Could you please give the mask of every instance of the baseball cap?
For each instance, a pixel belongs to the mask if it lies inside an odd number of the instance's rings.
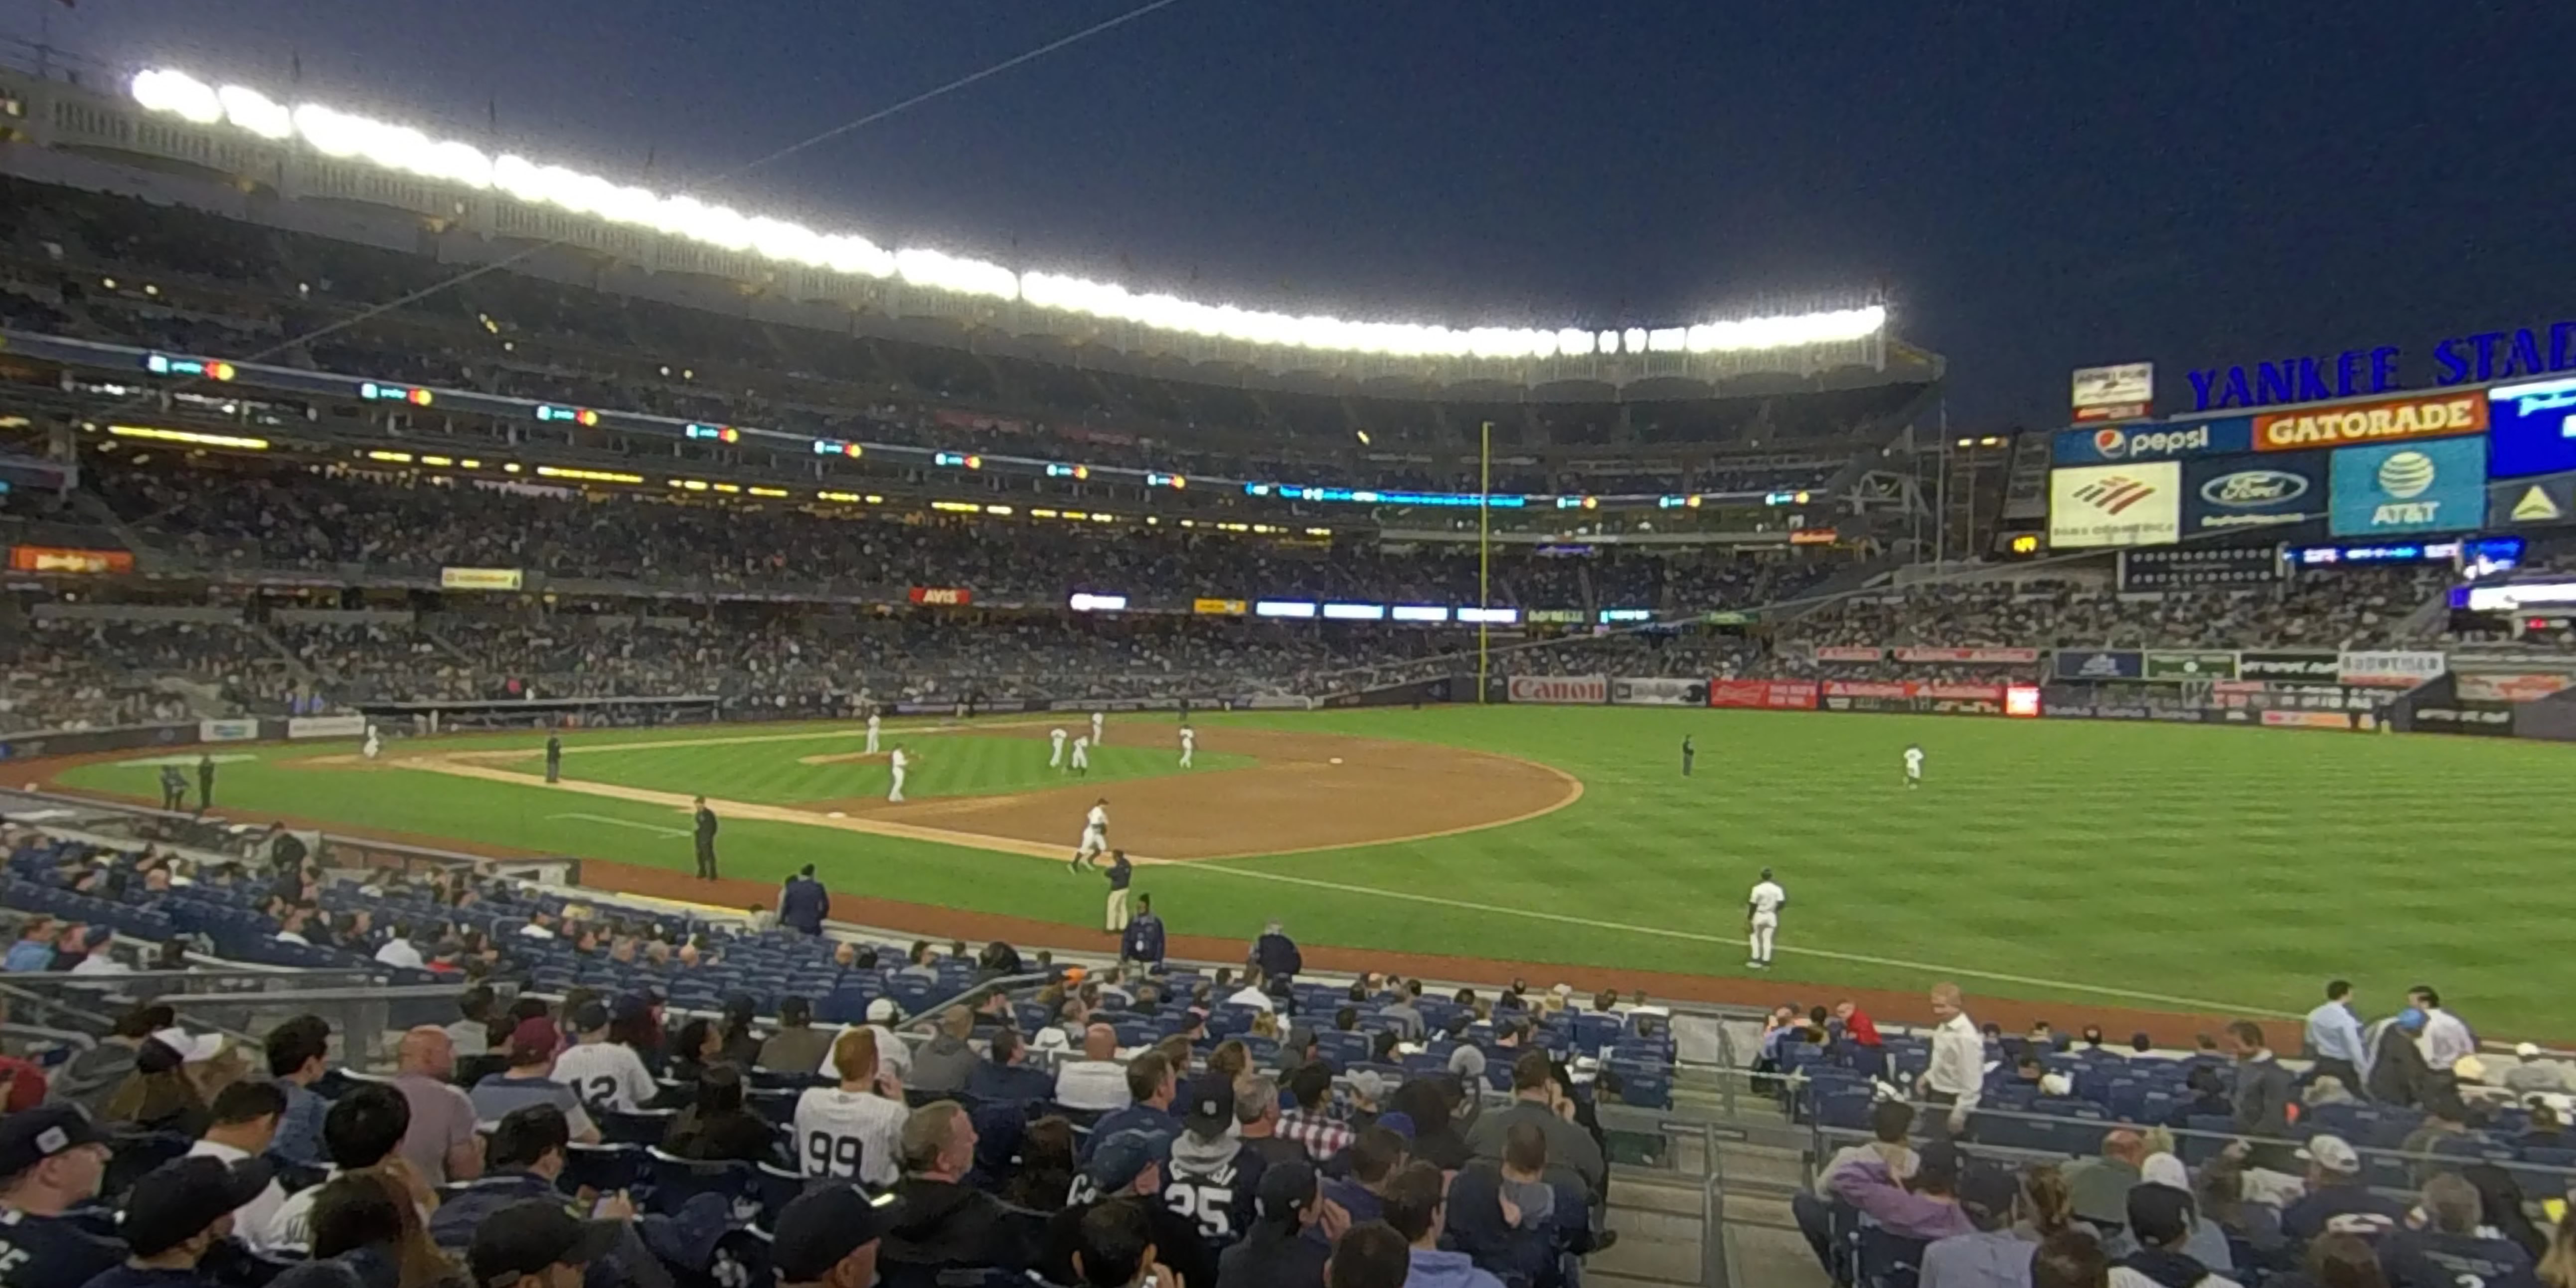
[[[1930,1179],[1935,1181],[1954,1180],[1961,1174],[1962,1156],[1956,1145],[1947,1140],[1929,1142],[1917,1152],[1916,1180]]]
[[[530,1063],[537,1059],[553,1055],[561,1038],[552,1020],[540,1016],[523,1019],[512,1030],[505,1045],[508,1059],[522,1063]]]
[[[1957,1196],[1962,1207],[1989,1223],[2007,1218],[2019,1196],[2018,1179],[2010,1172],[1992,1166],[1974,1166],[1965,1172],[1957,1187]]]
[[[610,1012],[604,1004],[595,999],[584,1003],[575,1009],[570,1016],[571,1027],[577,1032],[587,1033],[606,1028],[610,1022]]]
[[[2313,1162],[2326,1170],[2340,1174],[2357,1174],[2361,1169],[2361,1161],[2356,1149],[2340,1137],[2330,1134],[2320,1134],[2310,1138],[2306,1145],[2296,1153],[2300,1159]]]
[[[2189,1231],[2191,1216],[2191,1196],[2187,1191],[2163,1184],[2147,1183],[2133,1187],[2126,1198],[2126,1212],[2131,1233],[2143,1243],[2161,1246],[2182,1238]]]
[[[553,1264],[585,1265],[607,1253],[616,1243],[624,1226],[617,1222],[577,1220],[558,1200],[533,1199],[493,1211],[476,1229],[467,1255],[475,1281],[486,1288],[504,1288],[522,1277],[540,1274]]]
[[[874,1024],[891,1024],[899,1018],[899,1009],[896,1002],[892,998],[881,997],[869,1002],[866,1013],[867,1022]]]
[[[1417,1128],[1412,1116],[1403,1112],[1391,1112],[1380,1115],[1376,1121],[1376,1125],[1393,1132],[1405,1140],[1410,1141],[1416,1138]]]
[[[864,1246],[879,1239],[894,1227],[897,1201],[892,1194],[872,1198],[853,1186],[843,1185],[807,1192],[789,1203],[778,1218],[772,1240],[771,1258],[780,1283],[821,1283],[836,1265]]]
[[[2536,1043],[2526,1041],[2517,1044],[2513,1052],[2519,1059],[2528,1060],[2539,1058],[2540,1049]]]
[[[63,1104],[41,1106],[0,1117],[0,1179],[15,1177],[47,1159],[83,1145],[104,1144],[108,1140],[79,1105]]]
[[[1168,1160],[1172,1136],[1168,1133],[1130,1129],[1117,1132],[1098,1145],[1085,1171],[1092,1183],[1105,1194],[1125,1189],[1149,1166]]]
[[[172,1027],[154,1031],[149,1040],[160,1043],[177,1054],[183,1063],[195,1063],[215,1059],[223,1050],[223,1037],[215,1033],[192,1034],[182,1028]]]
[[[649,1018],[654,1001],[652,997],[638,993],[620,995],[615,1001],[612,1013],[613,1019],[630,1022]]]
[[[128,1194],[120,1230],[134,1256],[153,1257],[192,1238],[259,1195],[269,1186],[273,1172],[265,1158],[251,1157],[230,1164],[211,1156],[187,1156],[165,1164],[138,1180]]]
[[[1231,1080],[1220,1075],[1209,1074],[1194,1080],[1189,1087],[1183,1124],[1192,1134],[1204,1138],[1220,1137],[1234,1125],[1235,1100]]]
[[[1317,1173],[1311,1164],[1302,1160],[1272,1165],[1264,1170],[1256,1186],[1257,1213],[1264,1217],[1279,1217],[1301,1209],[1315,1197],[1318,1181]]]
[[[2396,1017],[2396,1023],[2402,1028],[2410,1030],[2419,1030],[2426,1026],[2428,1018],[2422,1010],[2410,1007],[2400,1011]]]

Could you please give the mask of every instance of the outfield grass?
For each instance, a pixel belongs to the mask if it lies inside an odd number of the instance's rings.
[[[1578,775],[1588,790],[1576,806],[1505,829],[1416,842],[1151,869],[1140,882],[1177,932],[1245,936],[1277,915],[1304,941],[1530,961],[1535,983],[1561,962],[1583,983],[1615,983],[1618,967],[1738,974],[1743,891],[1769,865],[1792,895],[1781,934],[1782,995],[1819,999],[1835,984],[1916,989],[1937,973],[1958,973],[1977,991],[2068,1001],[2061,1028],[2081,1022],[2084,1001],[2277,1013],[2305,1011],[2329,975],[2356,979],[2365,1010],[2380,1014],[2407,984],[2429,980],[2482,1028],[2549,1035],[2566,1027],[2544,951],[2576,900],[2557,878],[2558,812],[2549,788],[2576,766],[2565,747],[2512,741],[2127,724],[1678,710],[1499,708],[1200,717],[1201,727],[1238,723],[1465,746],[1526,757]],[[336,749],[296,745],[224,768],[219,798],[229,806],[686,870],[684,816],[660,807],[420,772],[295,769],[276,763]],[[726,824],[727,874],[774,879],[809,861],[854,893],[1091,925],[1099,886],[1030,858],[747,819]],[[706,738],[710,730],[576,734],[568,774],[734,798],[800,800],[858,794],[838,786],[872,765],[799,766],[798,757],[856,748],[852,732],[704,747],[582,753],[580,744]],[[1008,739],[924,738],[921,790],[1019,790],[1031,785]],[[1115,718],[1104,757],[1143,756],[1170,772],[1161,720]],[[73,784],[151,798],[154,769],[97,764],[66,775]],[[1907,792],[1897,757],[1910,740],[1929,752],[1927,785]],[[1677,773],[1682,734],[1697,735],[1698,774]],[[495,736],[481,746],[537,746],[537,737]],[[992,743],[991,779],[970,778]]]

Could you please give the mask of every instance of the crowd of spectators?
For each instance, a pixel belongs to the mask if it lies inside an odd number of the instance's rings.
[[[386,1035],[337,1032],[318,1014],[274,1022],[255,1045],[196,1028],[170,1003],[133,1003],[91,1048],[46,1074],[12,1065],[10,1113],[0,1119],[0,1200],[11,1244],[47,1259],[8,1270],[24,1286],[315,1282],[307,1262],[408,1288],[572,1282],[793,1284],[983,1280],[1128,1288],[1152,1267],[1182,1284],[1324,1288],[1325,1260],[1384,1255],[1379,1279],[1333,1278],[1335,1288],[1396,1288],[1413,1278],[1534,1288],[1571,1283],[1576,1261],[1616,1241],[1602,1223],[1610,1179],[1597,1104],[1621,1094],[1620,1069],[1669,1071],[1668,1013],[1610,992],[1584,999],[1565,986],[1428,997],[1421,981],[1374,973],[1336,984],[1306,976],[1296,946],[1273,926],[1237,969],[1203,973],[1145,960],[1088,974],[1002,944],[894,947],[820,937],[758,909],[750,929],[722,931],[667,913],[565,900],[478,876],[323,873],[281,849],[247,862],[130,852],[0,825],[9,881],[111,909],[107,919],[223,909],[221,952],[269,949],[308,964],[373,963],[395,981],[463,984],[455,1019]],[[52,921],[39,917],[0,965],[12,973],[81,970],[105,948],[55,950]],[[782,892],[779,912],[806,923],[797,883]],[[391,1074],[362,1057],[391,1039]]]
[[[2432,638],[2433,628],[2416,631],[2409,621],[2446,583],[2446,569],[2419,566],[2331,570],[2260,588],[2199,588],[2126,596],[2103,584],[2038,578],[1952,582],[1841,599],[1795,620],[1785,634],[1813,646],[1897,646],[2077,648],[2382,648]]]

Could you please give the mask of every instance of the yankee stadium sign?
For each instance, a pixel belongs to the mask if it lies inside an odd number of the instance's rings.
[[[2187,371],[2195,412],[2369,396],[2407,389],[2406,352],[2398,346],[2377,346]],[[2446,387],[2576,371],[2576,321],[2555,321],[2544,326],[2475,333],[2441,339],[2429,349],[2430,370],[2419,368],[2416,386]]]

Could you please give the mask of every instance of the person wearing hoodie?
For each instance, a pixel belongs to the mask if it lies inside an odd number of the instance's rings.
[[[1348,1214],[1323,1196],[1317,1174],[1312,1164],[1299,1160],[1272,1165],[1262,1172],[1257,1189],[1253,1220],[1241,1240],[1220,1255],[1216,1281],[1230,1288],[1317,1288],[1323,1281],[1330,1246],[1349,1226]],[[1317,1230],[1321,1241],[1300,1237],[1309,1228]]]
[[[1409,1244],[1409,1269],[1404,1288],[1502,1288],[1502,1281],[1490,1272],[1478,1267],[1466,1253],[1439,1249],[1446,1209],[1445,1179],[1437,1167],[1424,1161],[1407,1165],[1386,1187],[1383,1209],[1384,1221]]]
[[[938,1032],[913,1055],[913,1072],[906,1084],[909,1090],[940,1094],[954,1094],[964,1091],[980,1061],[968,1041],[973,1031],[973,1012],[965,1006],[951,1006],[941,1013],[938,1020]]]
[[[2427,1017],[2423,1011],[2410,1007],[2373,1026],[2369,1036],[2372,1054],[2366,1089],[2367,1098],[2384,1105],[2411,1106],[2421,1104],[2434,1084],[2434,1075],[2417,1042],[2427,1026]]]
[[[1033,1216],[1017,1213],[991,1195],[964,1184],[974,1162],[977,1135],[971,1117],[954,1101],[936,1101],[911,1112],[899,1135],[902,1176],[892,1190],[897,1200],[893,1223],[884,1236],[878,1259],[888,1279],[908,1270],[924,1280],[954,1269],[992,1269],[1015,1273],[1027,1267],[1033,1256],[1029,1235],[1036,1225]]]
[[[1453,1107],[1463,1103],[1463,1088],[1453,1079],[1444,1075],[1436,1077],[1414,1077],[1401,1084],[1387,1101],[1387,1112],[1403,1114],[1415,1125],[1409,1153],[1452,1173],[1465,1167],[1475,1156],[1453,1124]]]
[[[1197,1222],[1201,1236],[1211,1248],[1222,1249],[1238,1240],[1251,1226],[1260,1178],[1267,1166],[1265,1157],[1235,1136],[1236,1118],[1233,1084],[1221,1074],[1207,1074],[1193,1080],[1184,1102],[1183,1133],[1173,1141],[1162,1194],[1163,1202],[1176,1213]]]
[[[2107,1288],[2237,1288],[2233,1282],[2215,1273],[2185,1250],[2196,1224],[2189,1193],[2171,1186],[2150,1182],[2131,1189],[2126,1200],[2127,1228],[2137,1245],[2135,1250],[2118,1260],[2111,1269]]]

